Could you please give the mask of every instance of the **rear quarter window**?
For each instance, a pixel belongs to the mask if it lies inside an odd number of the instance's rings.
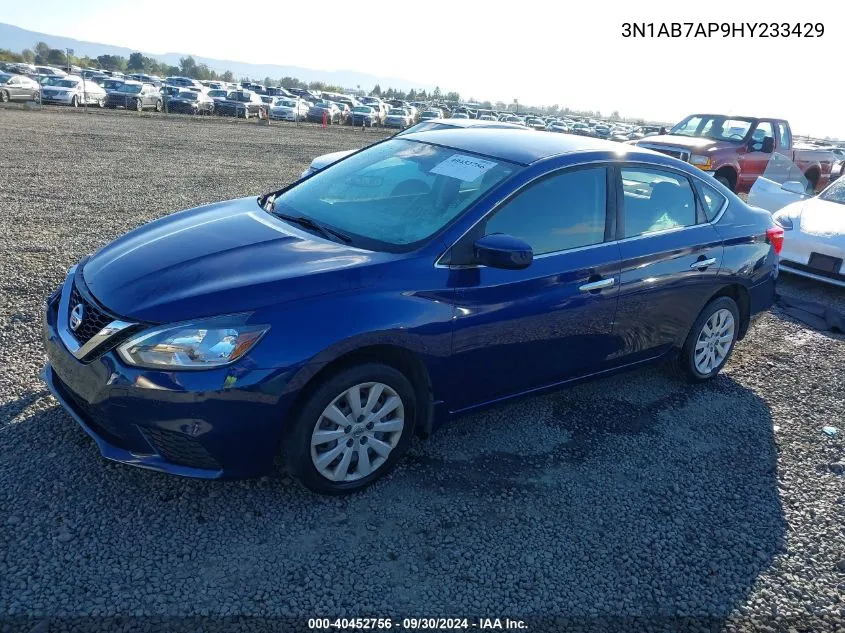
[[[694,183],[704,211],[705,216],[708,222],[713,221],[718,215],[727,200],[725,196],[712,187],[696,180]]]

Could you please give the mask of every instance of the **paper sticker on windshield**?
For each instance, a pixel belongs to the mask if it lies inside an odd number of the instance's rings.
[[[429,173],[442,175],[458,179],[466,182],[470,182],[475,180],[497,165],[496,162],[489,161],[466,155],[454,154],[431,169]]]

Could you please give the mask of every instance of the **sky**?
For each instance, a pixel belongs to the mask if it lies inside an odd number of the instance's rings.
[[[242,0],[204,0],[200,2],[140,3],[117,0],[0,0],[0,22],[46,33],[128,47],[152,54],[172,52],[257,63],[273,63],[325,70],[352,70],[405,78],[418,85],[438,85],[443,92],[457,90],[463,98],[567,107],[672,122],[696,111],[787,118],[796,133],[845,138],[845,118],[837,79],[843,64],[843,13],[836,3],[717,0],[687,3],[660,0],[581,2],[533,2],[523,5],[464,2],[422,4],[411,2],[354,3],[347,0],[322,0],[318,3],[273,1],[244,8]],[[746,25],[745,37],[623,38],[623,22],[654,23],[655,33],[661,23],[761,23],[822,23],[825,31],[822,37],[752,38]]]

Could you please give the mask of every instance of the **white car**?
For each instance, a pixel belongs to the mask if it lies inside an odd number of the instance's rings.
[[[796,199],[773,213],[773,220],[783,228],[785,233],[783,247],[779,257],[781,270],[845,288],[845,268],[842,263],[845,258],[845,179],[838,179],[816,196],[809,198],[800,192],[803,183],[789,181],[781,187],[783,194],[780,199]],[[767,202],[758,197],[757,202]]]
[[[276,99],[270,109],[270,119],[277,120],[298,121],[302,121],[306,120],[309,108],[304,100],[281,97]]]
[[[75,107],[86,104],[104,107],[107,93],[103,87],[92,81],[84,80],[78,76],[69,75],[55,80],[41,86],[41,98],[43,103],[56,103]]]

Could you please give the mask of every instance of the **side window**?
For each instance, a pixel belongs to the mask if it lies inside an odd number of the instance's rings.
[[[698,181],[695,181],[695,185],[704,210],[705,216],[708,222],[712,221],[722,208],[726,200],[725,196],[713,188]]]
[[[774,133],[772,123],[767,121],[764,121],[759,123],[753,133],[752,137],[751,150],[754,151],[760,151],[763,146],[763,141],[765,137],[770,137],[774,138]]]
[[[629,237],[696,224],[696,209],[695,198],[689,181],[686,177],[662,170],[641,168],[622,168],[624,237]]]
[[[780,149],[788,149],[791,145],[791,139],[789,130],[784,123],[778,123],[777,125],[779,141],[779,145]]]
[[[527,241],[537,255],[601,243],[604,239],[606,214],[606,167],[570,171],[547,177],[519,193],[486,222],[486,234],[506,233]]]

